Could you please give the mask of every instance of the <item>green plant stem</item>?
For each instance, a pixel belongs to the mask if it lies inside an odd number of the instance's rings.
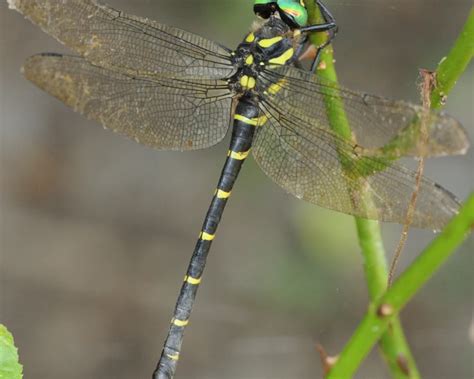
[[[461,75],[465,70],[474,55],[474,7],[472,7],[467,20],[462,30],[448,56],[442,59],[437,68],[437,82],[436,89],[432,92],[431,99],[431,105],[432,109],[439,109],[445,104],[445,98],[454,86]]]
[[[364,270],[370,298],[371,301],[375,301],[381,297],[387,289],[388,271],[385,253],[379,223],[375,221],[355,217],[355,221],[360,245],[364,261]],[[420,375],[404,334],[400,320],[395,316],[390,329],[382,337],[380,343],[382,354],[388,365],[393,377],[397,379],[419,379]],[[352,132],[343,109],[342,100],[334,97],[325,98],[327,113],[332,129],[339,135],[348,140],[353,140]],[[333,49],[331,45],[322,52],[320,65],[323,69],[318,70],[319,76],[337,83],[337,76],[334,63]],[[310,1],[307,6],[312,23],[322,23],[322,18],[318,8]],[[322,45],[327,37],[321,33],[317,33],[311,36],[311,42],[316,46]],[[371,207],[371,199],[366,198],[367,207]]]
[[[357,368],[389,325],[394,321],[401,310],[415,294],[434,274],[464,240],[474,227],[474,193],[472,193],[459,212],[444,229],[417,258],[385,294],[377,301],[371,304],[367,313],[359,325],[349,342],[344,349],[338,360],[329,373],[327,379],[351,378]]]
[[[474,195],[471,195],[459,214],[453,219],[439,236],[435,239],[382,297],[372,302],[366,315],[341,354],[337,362],[330,371],[327,378],[332,379],[350,378],[377,341],[397,329],[400,331],[401,340],[392,339],[388,347],[381,342],[385,357],[394,357],[390,347],[398,348],[406,345],[397,317],[400,311],[404,306],[454,251],[473,227],[474,221]],[[472,58],[474,50],[474,8],[472,8],[463,29],[454,46],[446,58],[442,60],[437,71],[437,86],[431,97],[432,108],[437,109],[444,104],[446,97]],[[358,230],[366,261],[366,274],[371,297],[376,298],[382,288],[381,283],[384,282],[383,267],[387,265],[381,255],[382,249],[376,245],[380,242],[378,225],[363,220],[357,220]],[[332,52],[329,48],[322,58],[325,67],[318,74],[334,81],[338,79],[335,74]],[[340,124],[333,130],[338,131],[349,126],[345,117],[336,117],[332,115],[330,106],[327,113],[331,123],[336,122]],[[321,37],[315,36],[313,42],[317,45],[322,43]],[[368,265],[373,265],[377,269],[371,270]],[[384,308],[385,317],[379,312]],[[404,362],[408,368],[410,362]],[[390,326],[389,332],[385,331]]]
[[[364,269],[370,297],[371,301],[375,301],[381,297],[385,292],[387,288],[388,278],[388,269],[386,259],[379,223],[374,221],[356,218],[356,224],[360,243],[364,259]],[[398,317],[395,317],[390,327],[382,336],[380,340],[380,346],[382,354],[394,378],[406,379],[407,378],[413,379],[421,377],[405,336],[401,322]]]

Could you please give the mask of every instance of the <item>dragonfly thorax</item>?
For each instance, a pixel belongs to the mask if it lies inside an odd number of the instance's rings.
[[[246,35],[243,41],[233,53],[233,57],[234,63],[238,69],[236,73],[230,81],[235,91],[239,93],[245,93],[252,92],[257,85],[260,72],[268,65],[288,65],[294,62],[295,57],[295,47],[300,43],[299,39],[299,35],[294,33],[283,21],[276,17],[272,17],[260,27]]]

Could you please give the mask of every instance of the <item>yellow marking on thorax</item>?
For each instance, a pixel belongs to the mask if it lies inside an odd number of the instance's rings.
[[[187,275],[184,277],[184,281],[188,283],[193,285],[197,285],[201,283],[201,278],[195,278]]]
[[[245,152],[236,152],[229,150],[228,155],[230,158],[238,160],[243,160],[247,158],[249,154],[250,150],[249,150]]]
[[[255,87],[256,83],[255,77],[254,79],[253,77],[246,75],[245,75],[241,77],[240,82],[241,86],[246,89],[252,89]]]
[[[278,36],[273,38],[267,39],[263,39],[258,42],[258,45],[264,48],[267,48],[281,41],[283,38],[282,36]]]
[[[230,197],[231,193],[229,190],[229,192],[221,190],[222,189],[217,189],[215,195],[220,199],[226,199]]]
[[[282,79],[278,81],[278,82],[271,85],[269,87],[267,91],[269,95],[274,95],[280,91],[282,89],[286,82],[286,79]]]
[[[212,241],[215,237],[215,235],[207,233],[203,231],[202,233],[201,231],[199,238],[205,241]]]
[[[287,61],[292,58],[294,54],[294,49],[292,48],[290,48],[283,53],[283,54],[278,57],[270,59],[268,63],[282,65],[286,64]]]
[[[189,321],[190,320],[185,320],[173,319],[172,322],[172,324],[179,327],[183,327],[187,325],[188,325]]]
[[[245,42],[250,43],[251,43],[255,40],[255,36],[254,33],[249,33],[251,34],[248,34],[245,40]]]
[[[257,118],[257,125],[255,126],[262,126],[268,121],[268,117],[265,115],[263,115]]]
[[[167,354],[167,357],[172,360],[176,361],[179,360],[179,353],[175,353],[177,354]]]
[[[249,125],[257,126],[261,126],[265,124],[267,122],[268,118],[264,115],[263,115],[259,117],[250,119],[242,115],[236,114],[234,116],[235,121],[236,120],[238,120],[243,122]]]
[[[254,63],[254,59],[253,55],[249,55],[249,57],[248,55],[245,61],[246,65],[250,65],[249,66],[253,64]]]

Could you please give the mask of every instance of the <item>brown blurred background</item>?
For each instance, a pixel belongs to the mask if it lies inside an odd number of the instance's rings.
[[[0,321],[11,329],[19,347],[26,378],[68,379],[149,378],[159,355],[180,284],[221,167],[229,140],[209,150],[187,153],[156,152],[119,137],[82,118],[23,79],[19,70],[25,58],[37,52],[65,50],[1,1],[0,5],[1,141],[1,286]],[[235,189],[213,248],[185,342],[177,379],[306,379],[322,377],[316,343],[322,343],[330,353],[338,353],[366,310],[367,296],[353,218],[300,202],[278,188],[249,160]],[[448,52],[471,8],[472,0],[326,0],[341,28],[335,44],[340,81],[349,87],[390,97],[418,101],[416,84],[418,68],[435,68],[440,58]],[[471,322],[473,303],[473,241],[471,237],[405,309],[402,318],[419,367],[426,379],[466,379],[474,377]],[[112,5],[133,14],[146,16],[202,35],[231,47],[237,45],[253,20],[252,0],[107,0]],[[474,187],[474,154],[472,149],[467,156],[428,160],[426,174],[464,199]],[[474,141],[474,72],[472,64],[448,99],[447,109],[464,124]],[[400,267],[408,264],[434,236],[430,231],[413,230]],[[383,362],[375,350],[363,365],[356,378],[377,379],[389,377]],[[398,225],[383,225],[387,251],[392,253],[401,230]]]

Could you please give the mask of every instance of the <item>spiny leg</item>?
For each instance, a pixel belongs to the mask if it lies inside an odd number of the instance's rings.
[[[315,56],[311,65],[311,72],[315,72],[320,59],[320,55],[324,48],[330,44],[335,37],[338,31],[338,27],[336,21],[334,17],[326,6],[319,0],[315,0],[323,18],[324,22],[323,24],[319,24],[311,25],[301,28],[301,32],[309,33],[316,32],[328,32],[328,38],[323,45],[317,47],[317,52],[316,50]]]

